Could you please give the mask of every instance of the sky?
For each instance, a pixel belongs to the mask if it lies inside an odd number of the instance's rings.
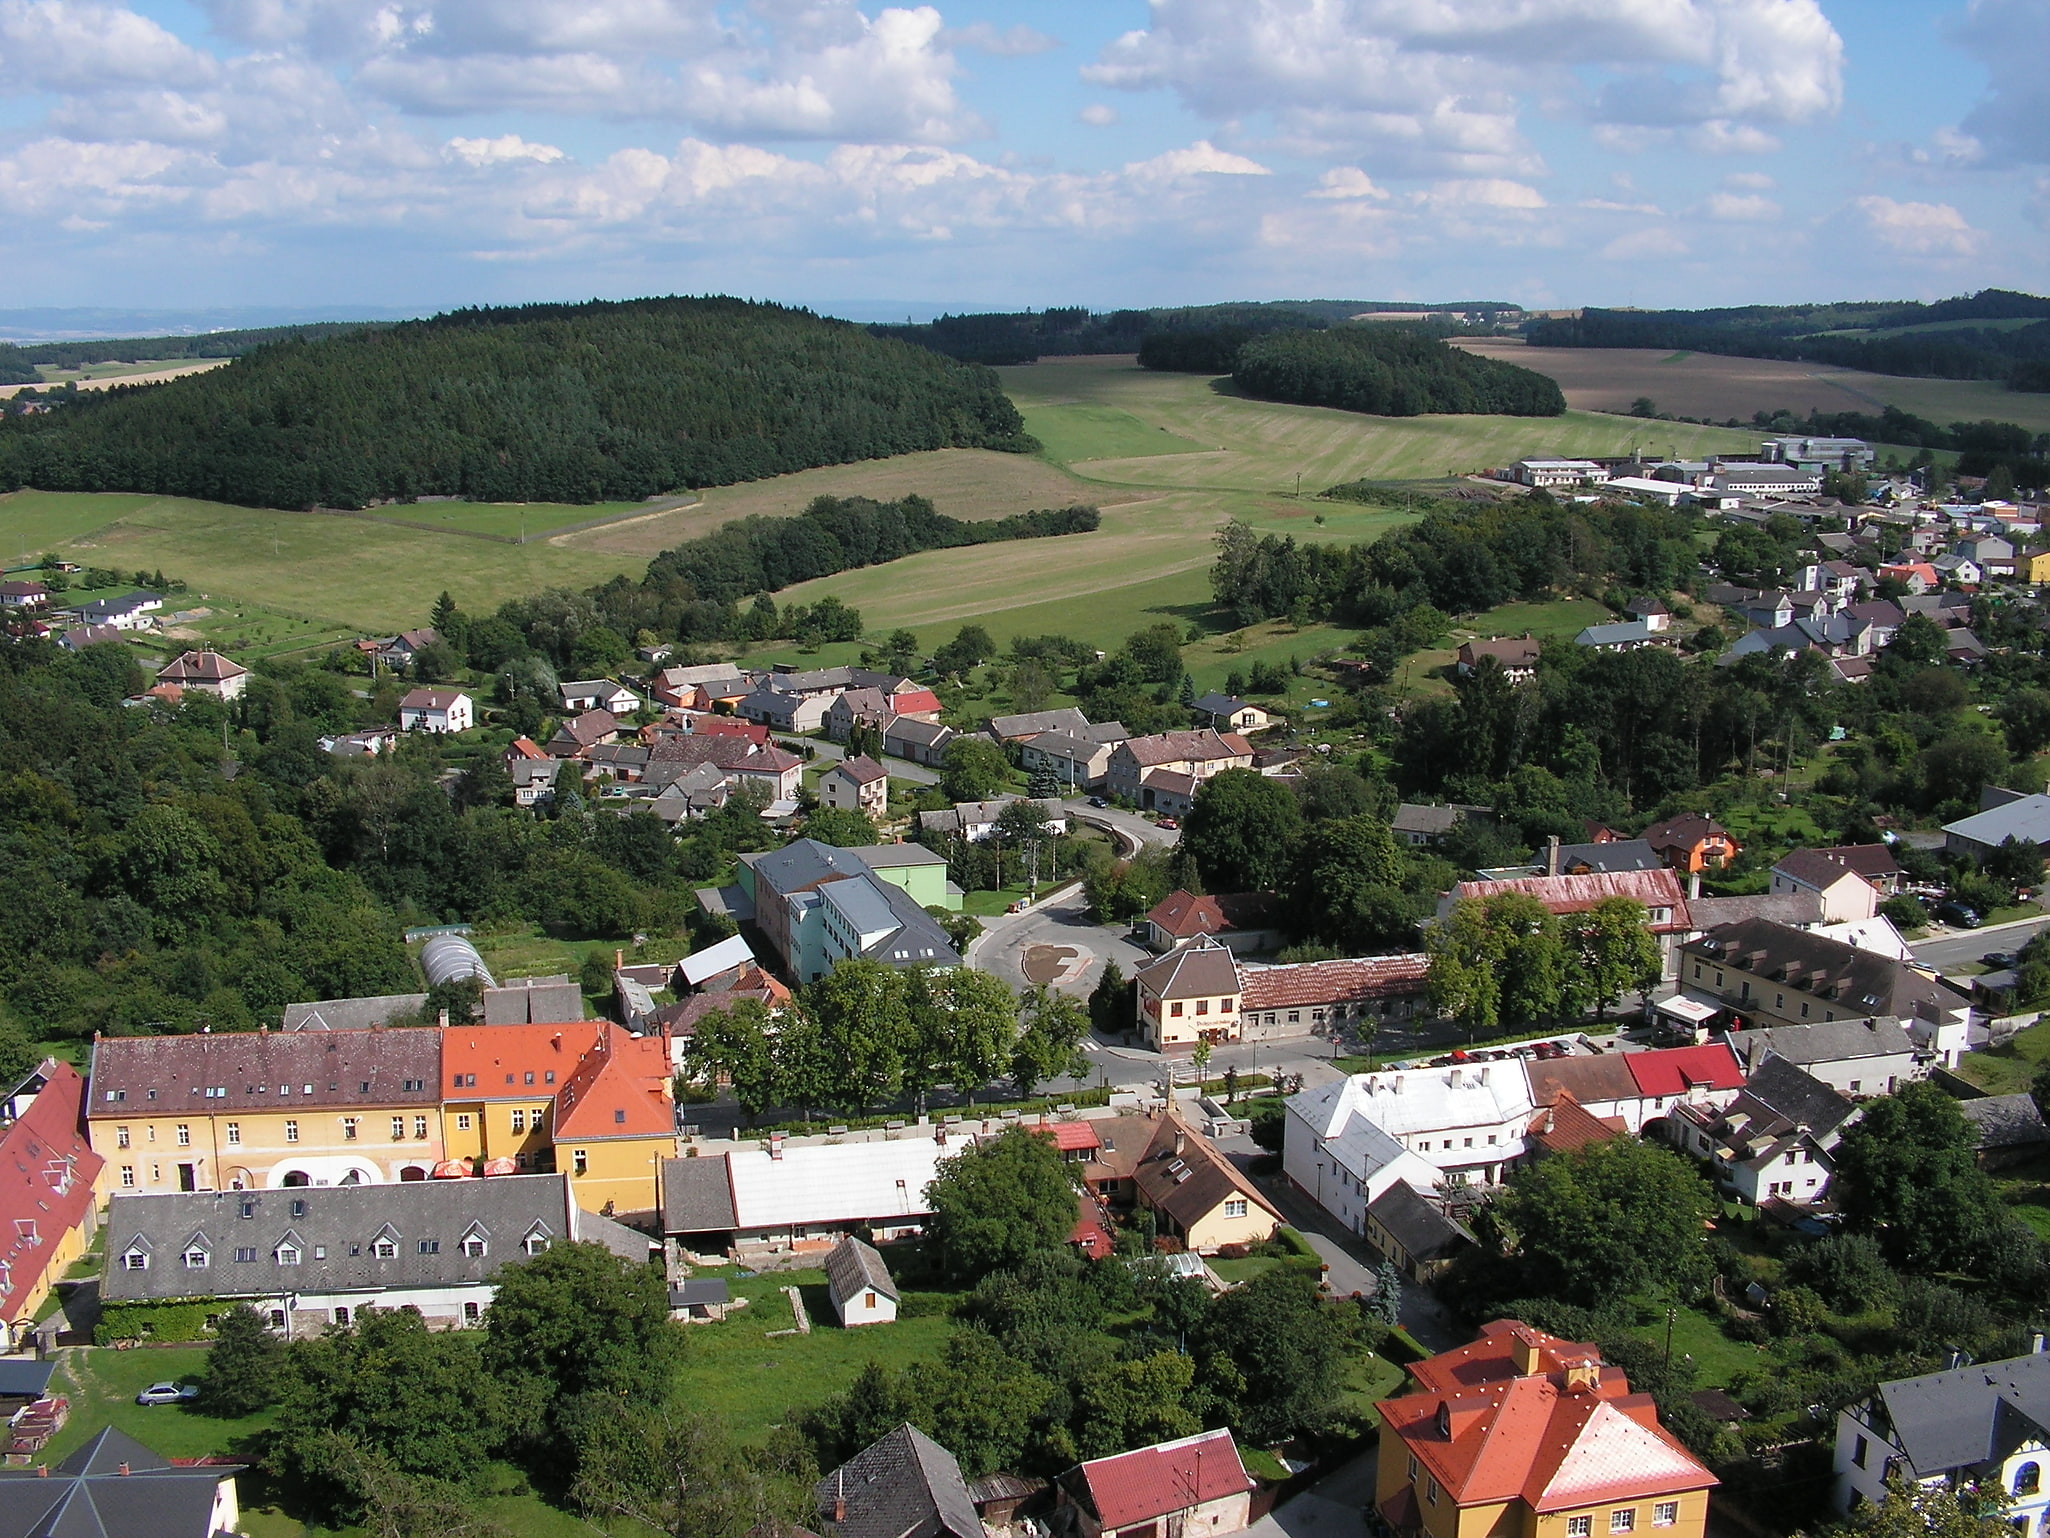
[[[0,306],[428,311],[463,304],[667,293],[739,293],[863,318],[1076,304],[1099,308],[1283,297],[1693,306],[1844,298],[1931,298],[1993,286],[2050,291],[2050,3],[2040,0],[945,0],[911,6],[839,0],[0,0]]]

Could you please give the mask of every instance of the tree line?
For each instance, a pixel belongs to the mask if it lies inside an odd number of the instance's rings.
[[[1854,303],[1683,311],[1620,311],[1589,308],[1576,317],[1535,321],[1525,329],[1532,346],[1680,349],[1721,354],[1825,363],[1897,376],[2002,380],[2015,390],[2050,390],[2050,299],[2001,289],[1934,303]],[[1968,324],[1980,320],[2026,320],[2034,323],[2011,329]],[[1896,331],[1943,322],[1960,323],[1937,331]]]
[[[457,311],[428,320],[264,344],[225,367],[158,386],[108,389],[41,415],[8,417],[0,426],[0,486],[151,492],[270,507],[355,506],[434,495],[485,501],[599,502],[767,477],[805,468],[953,446],[1026,451],[1034,446],[993,373],[799,310],[729,299],[667,299]]]
[[[1241,345],[1231,375],[1237,387],[1255,398],[1392,416],[1438,413],[1556,416],[1565,411],[1565,399],[1556,382],[1531,370],[1468,353],[1412,326],[1370,323],[1319,330],[1276,331]]]
[[[795,518],[752,517],[726,524],[716,532],[665,550],[651,561],[644,585],[688,584],[696,599],[727,602],[843,571],[893,561],[922,551],[1094,531],[1102,522],[1096,508],[1078,505],[1058,510],[1038,510],[994,520],[964,521],[940,514],[928,499],[914,493],[891,503],[861,497],[818,496]]]
[[[0,341],[0,384],[39,382],[38,364],[74,369],[109,362],[192,360],[240,357],[258,347],[285,340],[309,340],[368,328],[377,322],[326,322],[231,330],[187,336],[75,340],[15,344]]]

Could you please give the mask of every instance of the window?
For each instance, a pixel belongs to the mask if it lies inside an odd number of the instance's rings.
[[[524,1083],[527,1085],[533,1085],[536,1081],[535,1073],[531,1071],[527,1071],[524,1075]]]
[[[136,1183],[135,1170],[133,1165],[122,1165],[120,1172],[120,1183],[125,1188],[133,1188]]]
[[[1654,1527],[1670,1527],[1676,1525],[1678,1516],[1678,1501],[1663,1501],[1654,1503],[1652,1510],[1652,1523]]]
[[[1176,1001],[1170,1004],[1170,1015],[1173,1017],[1180,1017],[1184,1014],[1182,1002]]]
[[[549,1247],[550,1240],[545,1234],[533,1233],[528,1235],[524,1243],[524,1247],[529,1255],[537,1255],[546,1251]]]
[[[1426,1498],[1428,1503],[1434,1506],[1438,1503],[1439,1493],[1439,1486],[1433,1477],[1426,1475]]]
[[[286,1143],[296,1143],[299,1139],[299,1125],[296,1119],[288,1119],[284,1125],[284,1134]]]
[[[1635,1508],[1620,1508],[1611,1511],[1608,1530],[1613,1534],[1628,1533],[1634,1531],[1636,1515]]]
[[[462,1240],[462,1252],[467,1258],[483,1258],[487,1252],[487,1241],[480,1235],[472,1233]]]
[[[206,1269],[209,1264],[209,1251],[195,1245],[183,1252],[182,1259],[184,1266],[188,1269]]]
[[[587,1174],[588,1168],[586,1151],[579,1149],[573,1151],[573,1174],[580,1176]]]
[[[253,1263],[257,1260],[258,1253],[256,1247],[237,1247],[234,1252],[235,1262],[244,1264]]]
[[[474,1074],[467,1074],[457,1073],[452,1076],[452,1087],[458,1088],[475,1087],[476,1079]]]
[[[352,1117],[343,1117],[342,1123],[343,1140],[356,1140],[358,1133],[358,1118]]]
[[[1417,1478],[1418,1466],[1415,1457],[1410,1455],[1407,1462],[1407,1477],[1412,1482]]]
[[[108,1090],[105,1097],[108,1102],[121,1102],[125,1101],[125,1090]]]
[[[274,1309],[269,1311],[269,1319],[271,1328],[284,1331],[288,1322],[286,1312],[281,1309]]]
[[[544,1073],[544,1083],[551,1085],[556,1082],[556,1074],[554,1070],[546,1070]]]
[[[417,1140],[425,1140],[428,1135],[428,1118],[424,1116],[414,1116],[413,1121],[413,1137]]]
[[[117,1148],[124,1149],[130,1147],[131,1142],[129,1126],[122,1125],[116,1127],[116,1140]]]
[[[516,1109],[510,1112],[510,1130],[515,1133],[521,1133],[525,1131],[525,1111]]]
[[[373,1244],[373,1253],[376,1258],[383,1259],[392,1259],[396,1257],[397,1249],[395,1241],[387,1237],[379,1237]]]
[[[2013,1493],[2017,1496],[2023,1496],[2037,1494],[2041,1486],[2041,1472],[2040,1465],[2034,1461],[2020,1466],[2016,1471],[2013,1484]]]
[[[227,1122],[225,1126],[225,1141],[231,1145],[238,1145],[241,1141],[239,1122]]]
[[[176,1127],[176,1141],[179,1146],[189,1146],[191,1141],[189,1125],[180,1123]]]
[[[393,1141],[399,1141],[404,1139],[406,1122],[404,1116],[392,1116],[391,1121],[391,1136]]]
[[[278,1246],[274,1253],[275,1262],[281,1266],[298,1266],[301,1260],[301,1252],[296,1245],[286,1243]]]
[[[1865,1468],[1869,1451],[1869,1441],[1864,1435],[1858,1435],[1855,1440],[1853,1455],[1853,1462],[1856,1467]]]
[[[624,1108],[616,1108],[613,1113],[613,1120],[616,1125],[624,1125],[627,1120],[627,1114]]]
[[[436,1255],[439,1251],[439,1241],[434,1239],[423,1239],[418,1242],[418,1253],[422,1255]]]
[[[1862,1080],[1851,1080],[1848,1086],[1848,1090],[1854,1094],[1861,1091]]]
[[[480,1321],[481,1313],[478,1303],[474,1301],[465,1301],[463,1305],[463,1319],[466,1324],[475,1324]]]
[[[1205,999],[1196,1001],[1195,1012],[1197,1016],[1206,1016],[1209,1012],[1209,1000]]]
[[[1590,1538],[1592,1522],[1591,1516],[1585,1515],[1567,1517],[1566,1530],[1567,1538]]]
[[[306,1202],[302,1199],[293,1199],[290,1203],[290,1215],[295,1218],[300,1218],[306,1216]]]
[[[509,1087],[515,1083],[515,1075],[509,1071],[505,1076],[505,1082]]]
[[[146,1271],[148,1266],[148,1254],[135,1248],[123,1253],[122,1260],[123,1267],[126,1271],[135,1272]]]
[[[347,1326],[350,1322],[350,1310],[346,1307],[336,1307],[334,1311],[334,1323],[339,1326]]]
[[[1224,1208],[1224,1217],[1229,1218],[1242,1218],[1247,1215],[1248,1207],[1247,1201],[1243,1199],[1233,1199],[1225,1201]]]

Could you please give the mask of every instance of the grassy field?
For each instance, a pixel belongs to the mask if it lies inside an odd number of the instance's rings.
[[[268,1413],[233,1421],[206,1417],[179,1406],[142,1407],[133,1403],[136,1392],[158,1381],[181,1381],[198,1376],[210,1348],[193,1345],[145,1348],[125,1351],[84,1347],[68,1353],[52,1387],[72,1400],[72,1417],[45,1450],[49,1461],[57,1461],[110,1423],[166,1457],[197,1457],[230,1450],[239,1439],[270,1424]]]
[[[1998,1048],[1968,1053],[1959,1060],[1958,1074],[1991,1094],[2023,1093],[2030,1089],[2035,1074],[2050,1057],[2050,1023],[2039,1023],[2024,1030]]]
[[[1888,404],[1941,424],[1987,419],[2017,423],[2037,432],[2050,431],[2050,395],[2013,392],[1994,382],[1901,378],[1815,364],[1646,349],[1532,348],[1515,338],[1462,340],[1460,347],[1542,372],[1558,381],[1574,411],[1626,412],[1637,397],[1650,397],[1660,410],[1686,416],[1749,421],[1755,412],[1787,409],[1803,417],[1810,411],[1876,413]],[[1686,448],[1687,425],[1641,422],[1637,431],[1648,446]]]
[[[680,1385],[686,1403],[718,1418],[738,1439],[757,1439],[795,1412],[814,1407],[847,1387],[869,1361],[895,1369],[938,1355],[954,1324],[939,1314],[846,1330],[835,1325],[822,1270],[805,1270],[731,1279],[732,1294],[750,1303],[721,1322],[693,1327]],[[813,1326],[809,1335],[770,1333],[793,1328],[793,1314],[781,1288],[798,1285]]]

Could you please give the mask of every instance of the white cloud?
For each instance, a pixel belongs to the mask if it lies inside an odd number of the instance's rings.
[[[938,39],[943,47],[973,49],[998,57],[1019,57],[1039,54],[1060,48],[1059,40],[1021,23],[1001,30],[989,21],[978,21],[965,27],[944,29]]]
[[[1472,179],[1437,183],[1418,199],[1428,206],[1439,208],[1454,207],[1481,207],[1509,210],[1534,210],[1546,207],[1546,201],[1536,188],[1506,179]]]
[[[1519,98],[1537,69],[1593,71],[1601,81],[1588,108],[1599,123],[1655,132],[1687,131],[1699,148],[1754,152],[1773,142],[1758,124],[1793,124],[1835,111],[1841,101],[1842,43],[1815,0],[1276,0],[1150,0],[1148,27],[1120,36],[1083,74],[1096,83],[1132,90],[1171,89],[1193,112],[1226,124],[1264,113],[1286,144],[1373,153],[1391,165],[1478,173],[1525,170],[1533,158],[1517,127]]]
[[[1103,103],[1092,103],[1083,107],[1078,114],[1079,121],[1094,127],[1109,127],[1119,122],[1119,114],[1115,108]]]
[[[1345,200],[1365,198],[1387,200],[1391,193],[1377,185],[1360,168],[1348,166],[1330,168],[1323,173],[1316,188],[1307,195],[1319,199]]]
[[[1762,222],[1779,218],[1783,212],[1782,205],[1761,195],[1718,192],[1709,198],[1706,208],[1710,218],[1726,222]]]
[[[188,86],[207,83],[218,70],[212,57],[186,45],[154,21],[118,6],[72,3],[68,0],[0,0],[0,91],[75,91],[98,92],[137,85]]]
[[[566,159],[564,152],[555,146],[527,141],[515,133],[493,138],[451,138],[443,148],[446,157],[477,167],[523,162],[546,164]]]
[[[1179,178],[1200,175],[1264,176],[1272,174],[1268,168],[1250,159],[1220,150],[1206,140],[1200,140],[1186,148],[1169,151],[1145,161],[1128,164],[1124,169],[1128,176],[1144,180]]]
[[[1871,237],[1898,254],[1915,257],[1967,257],[1976,254],[1984,243],[1984,234],[1971,226],[1953,205],[1896,200],[1872,194],[1856,199],[1853,206],[1860,212]]]
[[[1960,125],[1966,138],[1950,140],[1949,149],[1969,142],[1995,164],[2050,164],[2050,72],[2044,65],[2050,58],[2050,9],[2037,0],[1972,0],[1963,17],[1950,24],[1950,38],[1978,60],[1988,72],[1987,90]]]
[[[1678,234],[1667,228],[1654,226],[1627,233],[1608,242],[1599,252],[1603,258],[1615,261],[1633,261],[1689,255],[1690,248]]]
[[[1722,178],[1722,185],[1728,189],[1757,192],[1773,190],[1777,185],[1775,178],[1768,174],[1760,172],[1739,172],[1728,174]]]

